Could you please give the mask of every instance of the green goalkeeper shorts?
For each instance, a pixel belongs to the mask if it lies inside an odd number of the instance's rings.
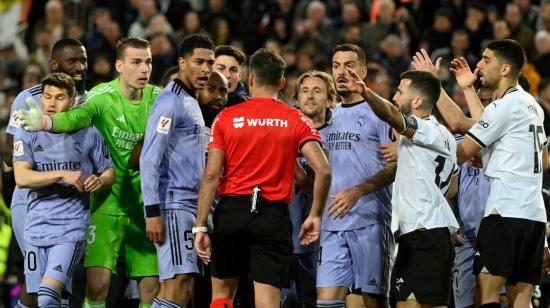
[[[120,254],[123,253],[127,272],[130,278],[153,276],[158,276],[158,268],[156,250],[152,242],[147,239],[145,232],[145,221],[142,215],[129,216],[119,215],[111,215],[102,213],[94,212],[91,216],[87,237],[87,245],[85,261],[85,267],[101,267],[110,269],[116,273],[116,263]]]

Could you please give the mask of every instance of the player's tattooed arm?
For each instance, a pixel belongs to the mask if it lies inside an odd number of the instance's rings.
[[[360,198],[378,190],[390,184],[394,181],[397,164],[396,162],[388,162],[385,167],[380,170],[373,176],[366,181],[360,184],[337,193],[331,196],[333,198],[327,208],[327,213],[330,217],[337,218],[343,218],[346,214],[350,212]]]

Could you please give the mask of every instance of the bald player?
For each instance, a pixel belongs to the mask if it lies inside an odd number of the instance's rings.
[[[228,99],[228,87],[229,89],[228,81],[223,74],[213,70],[208,80],[205,87],[198,92],[198,99],[205,123],[206,127],[210,127],[216,115],[226,106]]]

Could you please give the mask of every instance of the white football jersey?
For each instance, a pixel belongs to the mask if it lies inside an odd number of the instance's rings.
[[[393,214],[392,225],[392,230],[395,231],[400,228],[402,235],[423,228],[428,229],[448,227],[452,233],[459,228],[458,223],[445,197],[449,187],[452,176],[457,172],[456,161],[456,143],[454,138],[446,128],[438,123],[434,116],[422,118],[414,116],[409,116],[406,121],[417,127],[412,138],[406,137],[409,133],[401,136],[398,148],[398,162],[392,197]]]
[[[484,215],[499,214],[504,217],[523,218],[542,222],[546,222],[546,214],[542,196],[542,150],[546,143],[546,136],[543,125],[544,117],[543,111],[533,96],[526,92],[518,85],[507,90],[502,97],[486,107],[479,121],[466,133],[483,148],[483,161],[486,175],[490,182],[490,190]]]

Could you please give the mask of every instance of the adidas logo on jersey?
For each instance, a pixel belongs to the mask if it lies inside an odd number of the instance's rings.
[[[39,152],[44,151],[43,147],[39,144],[33,151],[35,152]]]
[[[53,270],[63,273],[63,270],[61,265],[60,264],[56,266],[53,268]]]
[[[124,115],[122,115],[116,119],[118,121],[122,123],[125,123],[125,119]]]
[[[375,278],[372,278],[368,283],[369,286],[377,286],[377,282],[376,282]]]

